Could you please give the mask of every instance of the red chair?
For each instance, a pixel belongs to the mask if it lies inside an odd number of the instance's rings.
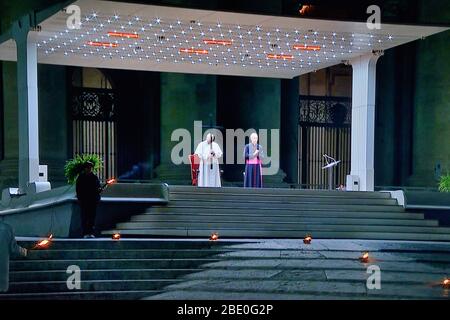
[[[197,186],[198,182],[198,178],[199,168],[200,159],[198,155],[194,154],[195,155],[189,155],[189,159],[191,167],[191,175],[192,185],[193,185]]]

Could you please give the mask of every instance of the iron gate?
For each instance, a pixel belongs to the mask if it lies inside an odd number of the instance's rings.
[[[72,88],[72,100],[71,98],[72,114],[73,142],[73,155],[88,153],[89,154],[98,154],[103,160],[104,167],[99,173],[99,178],[104,181],[109,178],[117,176],[117,146],[116,109],[116,96],[113,90],[106,89]]]
[[[314,189],[326,189],[328,186],[328,172],[321,168],[327,164],[323,156],[325,154],[342,161],[334,170],[333,182],[335,187],[345,184],[346,176],[350,173],[351,145],[351,99],[344,97],[300,96],[299,101],[300,114],[298,136],[299,164],[298,181],[304,187]]]

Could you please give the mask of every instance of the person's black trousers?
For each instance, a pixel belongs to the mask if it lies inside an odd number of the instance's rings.
[[[81,212],[81,221],[83,236],[85,235],[89,235],[94,234],[94,230],[96,214],[97,206],[97,201],[87,201],[83,200],[85,201],[79,201]]]

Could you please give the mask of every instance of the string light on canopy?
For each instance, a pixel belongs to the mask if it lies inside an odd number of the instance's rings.
[[[324,60],[330,65],[339,64],[343,58],[347,60],[353,56],[357,56],[369,50],[382,50],[384,42],[404,42],[404,36],[395,36],[382,34],[342,32],[335,32],[295,28],[267,27],[252,25],[203,22],[159,17],[153,18],[125,15],[118,13],[111,15],[94,12],[83,19],[81,29],[48,30],[38,37],[38,53],[49,56],[62,53],[64,58],[69,59],[74,56],[82,58],[97,57],[113,60],[129,60],[138,63],[149,63],[145,61],[157,63],[202,64],[212,68],[216,66],[250,68],[256,70],[305,73],[322,68],[321,64]],[[272,59],[275,63],[266,63]]]

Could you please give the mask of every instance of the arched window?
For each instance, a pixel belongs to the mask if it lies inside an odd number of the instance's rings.
[[[72,74],[71,102],[72,120],[73,142],[73,155],[82,154],[97,154],[103,159],[104,165],[103,169],[99,172],[99,178],[104,181],[117,175],[117,156],[116,152],[117,148],[116,123],[116,96],[112,84],[103,72],[94,68],[74,68]]]

